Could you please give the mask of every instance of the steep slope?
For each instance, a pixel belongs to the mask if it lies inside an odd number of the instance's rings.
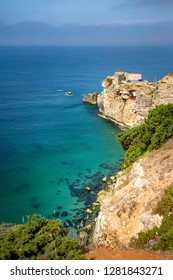
[[[100,196],[98,198],[101,205],[99,214],[96,223],[93,236],[93,244],[100,246],[107,246],[113,248],[128,248],[131,237],[137,237],[138,232],[145,231],[156,226],[160,227],[163,217],[157,214],[153,214],[153,211],[160,200],[164,192],[173,182],[173,139],[171,139],[158,150],[154,150],[141,158],[131,165],[127,171],[117,173],[117,182],[112,185],[111,189]]]

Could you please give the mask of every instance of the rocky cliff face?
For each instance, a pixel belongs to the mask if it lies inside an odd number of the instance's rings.
[[[96,245],[106,246],[114,248],[128,248],[131,237],[137,237],[137,233],[140,231],[145,231],[161,224],[162,216],[152,214],[154,209],[164,192],[173,182],[173,139],[170,139],[163,147],[158,150],[155,150],[141,158],[132,165],[128,171],[120,172],[117,175],[117,179],[116,183],[113,183],[109,191],[101,194],[98,198],[101,205],[93,236],[93,243]],[[162,80],[161,85],[165,89],[165,85]],[[158,99],[159,97],[159,93],[157,93]]]
[[[87,93],[89,94],[85,94],[83,100],[84,103],[90,103],[88,104],[96,105],[97,103],[97,101],[98,93]]]
[[[100,246],[105,246],[115,248],[128,248],[130,243],[131,237],[137,237],[138,232],[145,231],[161,224],[163,217],[153,213],[156,206],[166,189],[173,184],[173,139],[171,139],[160,149],[147,153],[138,160],[127,169],[117,174],[117,180],[113,179],[110,180],[109,191],[101,191],[98,196],[98,201],[100,204],[100,211],[96,221],[93,237],[93,244]],[[157,82],[142,81],[140,74],[132,74],[121,72],[113,76],[109,76],[102,82],[103,92],[94,97],[94,104],[96,97],[96,102],[99,108],[99,115],[104,118],[110,120],[116,124],[122,129],[130,128],[138,125],[142,123],[145,117],[147,117],[149,110],[160,104],[164,104],[173,103],[173,73],[169,74]],[[88,95],[85,102],[93,103],[91,96]]]
[[[124,77],[121,76],[125,74],[120,73],[113,76],[109,76],[103,81],[102,85],[104,89],[102,93],[98,95],[97,99],[97,103],[99,108],[99,115],[102,117],[112,121],[118,125],[121,129],[125,129],[133,127],[142,123],[142,122],[147,115],[150,109],[154,108],[157,105],[162,104],[173,103],[173,73],[166,76],[162,79],[157,82],[157,83],[139,80],[126,80],[130,76]]]

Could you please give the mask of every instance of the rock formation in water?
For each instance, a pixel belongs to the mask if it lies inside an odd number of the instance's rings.
[[[154,150],[148,154],[145,155],[139,159],[126,170],[118,173],[116,183],[113,183],[109,191],[103,192],[97,197],[100,203],[100,211],[96,221],[96,223],[93,235],[93,243],[97,246],[105,246],[115,248],[128,248],[131,237],[137,237],[137,233],[141,231],[145,231],[154,227],[155,226],[160,227],[163,217],[153,213],[153,211],[160,200],[164,192],[173,182],[173,139],[170,139],[167,143],[158,150]]]
[[[97,101],[98,93],[87,93],[89,94],[85,94],[83,100],[84,103],[90,103],[88,104],[96,105],[97,103]]]
[[[97,246],[105,246],[115,248],[128,248],[132,237],[137,238],[139,232],[151,229],[155,226],[160,227],[163,217],[158,214],[153,214],[154,209],[166,190],[173,184],[173,139],[171,139],[159,149],[148,152],[126,169],[116,174],[117,180],[113,180],[111,185],[108,191],[101,191],[98,196],[98,201],[100,204],[100,210],[93,233],[93,243]],[[119,126],[123,130],[134,127],[141,124],[147,116],[149,111],[158,105],[163,104],[173,103],[173,73],[169,74],[157,82],[143,81],[141,74],[132,74],[125,72],[116,72],[114,76],[109,76],[102,82],[103,90],[101,94],[95,95],[89,94],[84,97],[84,101],[93,104],[97,104],[99,108],[99,115],[104,118],[110,120]]]
[[[94,104],[92,101],[91,95],[84,97],[89,103],[98,105],[99,109],[99,115],[104,118],[110,120],[116,124],[122,129],[130,128],[141,124],[144,119],[147,115],[150,109],[154,108],[157,105],[162,104],[173,103],[173,73],[169,74],[157,82],[151,82],[142,80],[141,74],[136,74],[124,72],[116,72],[114,76],[109,76],[102,82],[103,90],[98,96],[94,96]]]

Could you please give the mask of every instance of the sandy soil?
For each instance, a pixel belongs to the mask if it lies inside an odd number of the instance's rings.
[[[155,252],[147,250],[123,250],[111,249],[103,247],[98,247],[100,248],[94,248],[85,254],[85,257],[89,260],[173,260],[173,252],[169,253],[164,252]]]

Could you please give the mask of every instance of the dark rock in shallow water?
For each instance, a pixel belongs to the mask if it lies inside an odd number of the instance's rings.
[[[39,204],[34,204],[33,207],[34,209],[38,209],[40,207]]]
[[[100,166],[98,167],[105,168],[105,163],[102,163],[98,165]]]
[[[57,195],[63,191],[59,190],[56,192],[56,196]]]
[[[68,165],[68,162],[64,161],[63,160],[62,165]]]
[[[103,163],[99,165],[101,168],[112,171],[113,170],[115,169],[115,166],[110,164],[111,165],[104,163]]]
[[[90,173],[92,171],[90,170],[92,169],[88,168],[85,170]]]
[[[74,208],[76,209],[72,209],[70,210],[74,212],[78,211],[78,208]],[[76,204],[75,203],[75,205],[76,205]]]
[[[60,184],[64,182],[64,178],[60,178],[57,182],[57,184]]]
[[[62,206],[57,206],[56,208],[57,210],[61,210],[62,208]]]
[[[83,214],[83,210],[81,209],[77,209],[79,210],[75,213],[79,216]]]
[[[84,201],[84,198],[78,198],[78,200],[77,200],[79,203]]]
[[[91,179],[91,176],[90,175],[86,175],[85,178],[86,179]]]
[[[69,227],[73,227],[73,224],[71,220],[67,219],[64,223],[64,227],[68,227],[67,228]]]
[[[54,212],[52,215],[52,217],[57,218],[59,217],[60,213],[55,211]]]
[[[69,215],[67,211],[63,211],[61,214],[62,217],[65,217]]]
[[[80,210],[76,209],[74,210],[70,209],[72,210],[74,214],[74,218],[73,227],[75,227],[78,231],[79,229],[79,225],[83,220],[87,220],[83,223],[88,223],[88,218],[84,210],[88,208],[92,207],[92,203],[96,201],[97,195],[98,192],[104,188],[107,188],[107,184],[103,185],[102,179],[106,176],[108,177],[112,176],[112,171],[116,173],[116,166],[115,166],[111,164],[102,163],[99,170],[93,174],[91,173],[92,169],[89,168],[85,169],[85,172],[79,172],[78,175],[82,180],[77,179],[73,181],[69,181],[66,177],[66,182],[68,182],[68,186],[71,193],[71,196],[76,197],[77,202],[74,204],[78,207],[78,203],[82,202],[85,206]],[[90,191],[86,191],[86,186],[89,186],[91,190]],[[106,171],[102,170],[106,168]]]

